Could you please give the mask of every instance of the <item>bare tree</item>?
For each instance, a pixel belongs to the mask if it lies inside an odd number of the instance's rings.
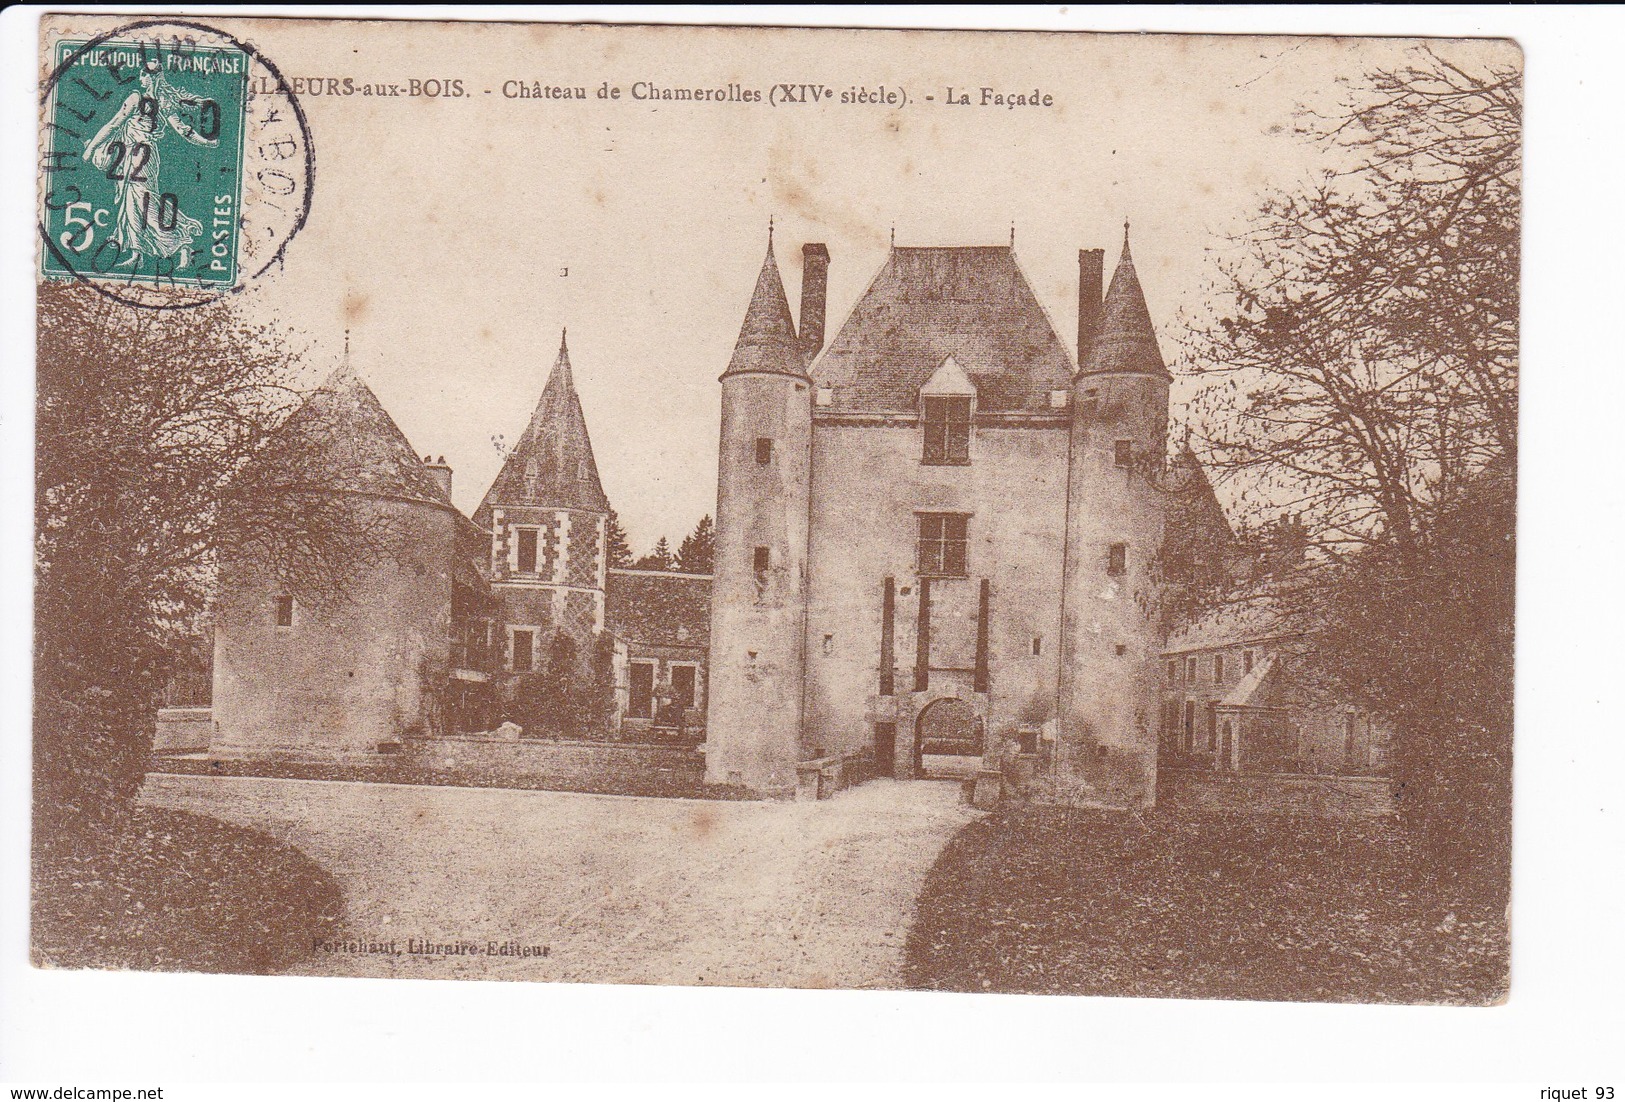
[[[1471,477],[1493,461],[1515,461],[1517,424],[1517,340],[1520,182],[1520,77],[1515,69],[1468,70],[1421,46],[1404,66],[1375,72],[1348,88],[1344,109],[1333,116],[1301,113],[1300,133],[1323,148],[1332,167],[1301,191],[1268,195],[1249,227],[1221,251],[1211,313],[1195,322],[1185,348],[1185,370],[1204,382],[1191,410],[1204,463],[1254,510],[1301,513],[1321,547],[1337,557],[1374,542],[1390,544],[1405,558],[1417,553],[1431,519]]]
[[[1423,45],[1404,64],[1351,83],[1340,112],[1300,115],[1301,134],[1324,149],[1330,168],[1300,191],[1269,194],[1247,229],[1223,248],[1210,313],[1192,326],[1183,369],[1202,383],[1192,415],[1203,465],[1231,487],[1255,530],[1268,515],[1298,515],[1321,555],[1269,588],[1281,616],[1317,633],[1301,673],[1393,718],[1400,737],[1394,765],[1402,809],[1450,876],[1477,875],[1504,892],[1509,816],[1516,493],[1521,120],[1519,72],[1499,65],[1465,68]]]
[[[173,648],[208,605],[217,562],[224,552],[252,554],[308,591],[340,596],[356,568],[388,550],[387,536],[343,497],[320,492],[325,477],[316,462],[290,464],[297,486],[256,472],[252,464],[300,398],[288,349],[274,333],[248,323],[224,304],[179,313],[143,311],[117,304],[77,284],[49,284],[39,289],[36,490],[36,792],[41,812],[89,817],[116,813],[139,785],[150,750],[152,711]]]

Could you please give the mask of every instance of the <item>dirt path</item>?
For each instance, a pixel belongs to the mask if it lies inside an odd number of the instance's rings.
[[[366,952],[313,950],[308,974],[811,987],[896,987],[900,982],[903,942],[923,878],[945,841],[975,814],[960,804],[957,783],[875,781],[820,803],[754,803],[645,799],[564,793],[154,775],[143,793],[144,802],[207,814],[264,830],[299,847],[331,870],[345,889],[347,918],[336,940],[377,943]],[[413,939],[446,945],[467,942],[481,951],[446,954],[411,952]],[[492,955],[491,944],[546,947],[546,956]]]

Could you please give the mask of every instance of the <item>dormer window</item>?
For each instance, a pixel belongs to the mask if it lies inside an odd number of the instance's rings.
[[[922,437],[922,465],[967,465],[970,461],[970,440],[976,390],[971,378],[956,362],[952,356],[947,356],[920,390]]]
[[[965,465],[969,463],[969,443],[971,424],[972,400],[968,397],[929,397],[922,398],[924,433],[922,463],[928,465]]]

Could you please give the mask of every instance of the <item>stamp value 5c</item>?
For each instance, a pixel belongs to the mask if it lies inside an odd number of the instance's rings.
[[[249,53],[234,46],[132,38],[107,40],[64,40],[57,42],[56,77],[47,117],[44,276],[210,288],[232,287],[238,277],[244,158],[245,105],[250,63]]]

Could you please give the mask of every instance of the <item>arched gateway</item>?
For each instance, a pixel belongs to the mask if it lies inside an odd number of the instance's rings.
[[[966,757],[980,758],[984,752],[983,739],[983,724],[970,704],[957,698],[943,698],[932,702],[921,711],[916,722],[916,746],[918,755]]]

